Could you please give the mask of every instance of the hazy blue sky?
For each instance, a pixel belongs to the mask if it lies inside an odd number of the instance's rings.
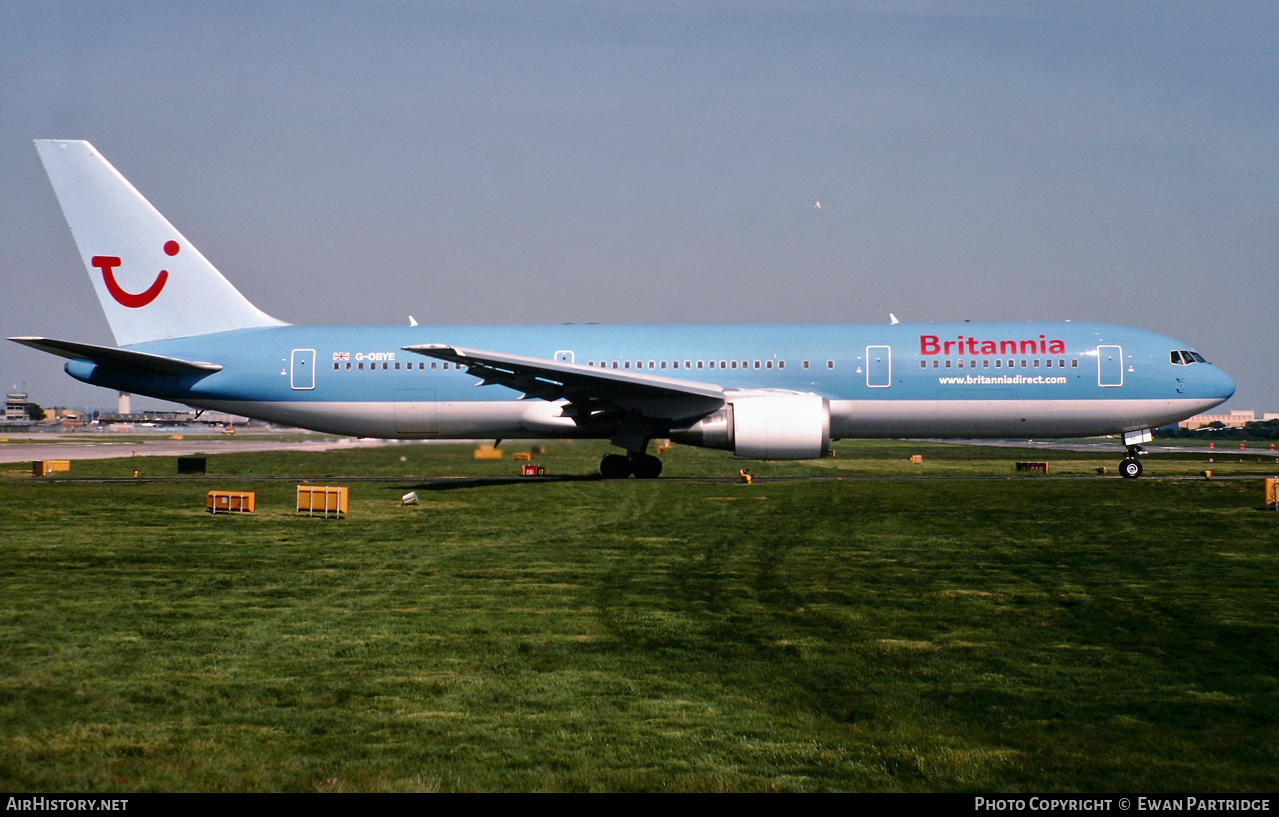
[[[256,304],[293,323],[428,323],[886,321],[1072,319],[1130,323],[1180,338],[1229,371],[1240,388],[1227,407],[1279,411],[1279,4],[1215,2],[545,2],[149,2],[0,0],[0,335],[46,335],[101,344],[113,342],[31,141],[35,138],[88,138]],[[0,381],[24,385],[41,405],[110,406],[115,395],[71,381],[56,358],[3,342]]]

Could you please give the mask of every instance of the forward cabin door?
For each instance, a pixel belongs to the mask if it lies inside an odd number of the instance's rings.
[[[1101,345],[1097,347],[1098,367],[1098,385],[1102,387],[1121,387],[1123,383],[1123,363],[1122,348],[1117,345]]]

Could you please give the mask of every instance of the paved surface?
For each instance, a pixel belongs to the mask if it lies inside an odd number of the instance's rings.
[[[1118,439],[1041,440],[957,439],[927,439],[920,442],[943,443],[1028,449],[1063,450],[1096,453],[1112,453],[1119,458],[1124,457],[1124,447]],[[1152,443],[1141,445],[1149,453],[1175,453],[1223,457],[1234,455],[1279,457],[1279,451],[1271,450],[1268,443],[1253,441],[1246,444],[1246,449],[1240,451],[1238,442],[1224,441],[1212,449],[1200,446]]]
[[[297,440],[255,439],[250,435],[227,437],[223,439],[174,440],[166,436],[120,439],[113,439],[109,434],[32,434],[28,435],[0,434],[10,442],[0,443],[0,463],[32,462],[38,460],[82,460],[118,458],[132,456],[181,456],[205,454],[291,450],[296,451],[310,451],[419,444],[375,439],[327,438],[309,440],[300,436]]]
[[[64,433],[7,433],[0,436],[10,441],[0,444],[0,463],[16,463],[58,459],[71,460],[109,459],[131,456],[181,456],[205,454],[267,451],[321,451],[359,447],[436,444],[463,444],[476,441],[407,441],[324,437],[319,439],[307,439],[305,435],[298,435],[297,439],[257,439],[251,434],[212,439],[172,440],[169,435],[131,436],[127,439],[114,439],[110,434]],[[1047,440],[927,439],[920,442],[930,442],[1029,449],[1062,450],[1112,454],[1117,458],[1123,457],[1123,445],[1117,440]],[[1253,442],[1241,453],[1237,443],[1225,442],[1211,450],[1202,447],[1159,444],[1148,444],[1142,447],[1153,453],[1176,453],[1223,457],[1235,455],[1279,457],[1279,451],[1270,450],[1268,444]]]

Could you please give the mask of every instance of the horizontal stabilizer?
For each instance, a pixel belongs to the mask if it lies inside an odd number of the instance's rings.
[[[222,365],[213,363],[193,361],[129,350],[39,337],[12,337],[8,340],[69,359],[89,361],[107,367],[129,370],[143,370],[173,375],[208,375],[222,370]]]

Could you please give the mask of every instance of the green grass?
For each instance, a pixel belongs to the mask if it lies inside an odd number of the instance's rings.
[[[666,473],[731,476],[744,464],[759,476],[999,476],[1007,479],[777,482],[510,480],[519,463],[473,461],[470,447],[401,446],[324,454],[210,455],[207,479],[107,482],[14,479],[0,483],[0,789],[15,791],[267,790],[1090,791],[1274,791],[1279,781],[1279,514],[1263,511],[1260,481],[1012,478],[1014,459],[1050,459],[1055,473],[1094,474],[1092,456],[885,442],[840,446],[840,457],[809,465],[740,463],[717,453],[675,448]],[[260,474],[316,479],[371,474],[387,481],[351,483],[351,515],[343,521],[292,517],[293,481],[236,483]],[[73,463],[75,476],[175,476],[169,459]],[[202,508],[209,488],[257,490],[258,515],[210,517]],[[538,459],[553,474],[586,474],[598,461],[600,447],[560,444]],[[1146,473],[1197,474],[1199,461],[1149,460]],[[425,477],[468,475],[492,480],[428,482]],[[399,506],[405,491],[417,490],[421,505]]]

